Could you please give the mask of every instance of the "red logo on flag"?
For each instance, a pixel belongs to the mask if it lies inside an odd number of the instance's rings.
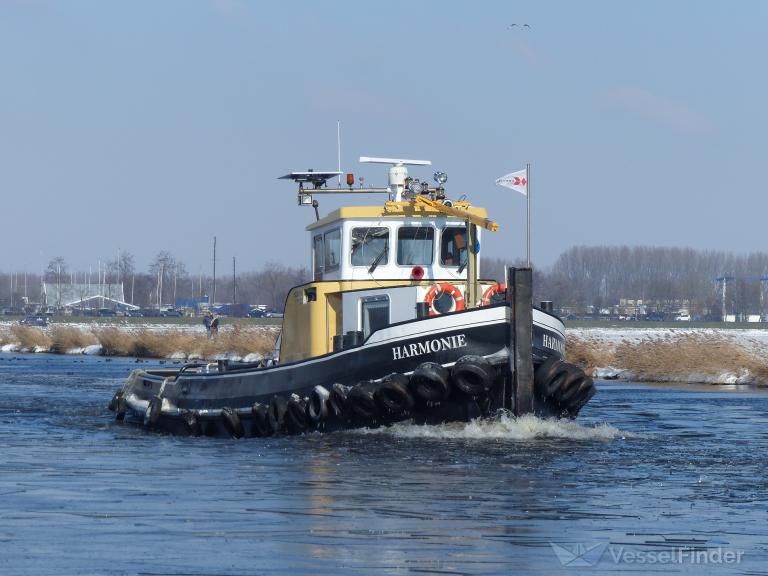
[[[527,181],[525,177],[521,178],[517,176],[515,176],[513,180],[513,184],[516,185],[521,185],[521,183],[524,187],[527,183]]]

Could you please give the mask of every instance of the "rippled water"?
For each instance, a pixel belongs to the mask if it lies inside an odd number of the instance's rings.
[[[232,440],[168,437],[117,424],[103,406],[134,364],[123,359],[0,354],[0,574],[373,574],[582,574],[594,571],[755,574],[768,572],[768,393],[756,390],[599,383],[599,392],[576,422],[550,422],[533,418],[433,427],[399,425],[390,429],[262,440]],[[709,564],[690,560],[696,550],[708,555]],[[723,553],[739,553],[739,561],[725,563]]]

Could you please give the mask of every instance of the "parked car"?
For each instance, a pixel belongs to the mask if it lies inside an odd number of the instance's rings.
[[[264,313],[264,317],[271,318],[283,318],[284,316],[285,315],[281,312],[275,311],[268,311]]]
[[[126,312],[126,316],[131,317],[143,317],[144,315],[141,310],[127,310]]]
[[[47,318],[43,315],[39,314],[37,315],[29,315],[24,318],[20,321],[20,324],[28,326],[32,326],[45,327],[48,325]]]
[[[116,317],[116,311],[112,309],[104,308],[102,308],[98,310],[98,316],[101,317]]]
[[[265,312],[260,309],[256,308],[249,311],[248,316],[252,318],[261,318],[265,316]]]
[[[180,317],[183,315],[178,310],[172,309],[168,309],[161,312],[161,316],[164,317]]]

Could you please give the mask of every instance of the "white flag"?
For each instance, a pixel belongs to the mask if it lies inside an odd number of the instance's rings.
[[[506,187],[526,195],[528,191],[528,184],[526,172],[526,168],[518,171],[511,173],[496,179],[495,183],[500,186]]]

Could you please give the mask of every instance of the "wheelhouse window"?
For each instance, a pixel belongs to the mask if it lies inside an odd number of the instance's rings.
[[[385,227],[361,227],[352,229],[351,254],[351,262],[353,266],[364,266],[369,267],[387,264],[388,260],[389,242],[389,229]]]
[[[402,227],[398,230],[397,263],[400,265],[431,265],[433,261],[434,245],[434,229],[431,227]]]
[[[380,295],[361,299],[361,307],[362,329],[365,338],[375,331],[388,326],[390,322],[390,316],[389,312],[390,306],[389,297],[386,295]]]
[[[454,227],[447,227],[443,229],[441,240],[440,253],[440,264],[447,267],[458,267],[466,264],[467,260],[467,238],[466,234],[467,230],[465,226],[456,226]]]
[[[338,269],[340,264],[341,235],[340,228],[335,229],[324,233],[324,272],[327,272]]]
[[[313,237],[313,266],[315,279],[319,279],[322,276],[324,260],[323,247],[323,235],[317,235]]]

